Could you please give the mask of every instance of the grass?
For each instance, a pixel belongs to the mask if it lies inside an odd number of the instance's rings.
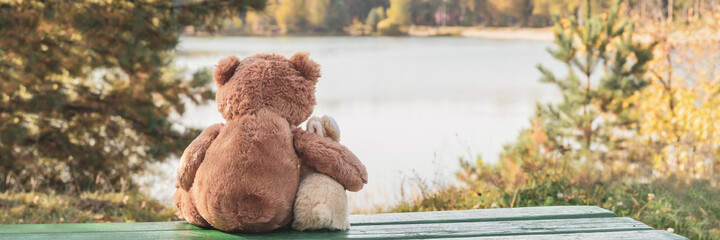
[[[700,181],[685,183],[669,178],[650,183],[624,184],[574,184],[564,179],[553,181],[546,181],[533,187],[518,189],[499,189],[484,191],[471,190],[467,187],[451,186],[413,201],[406,201],[394,207],[391,212],[438,211],[443,210],[497,208],[543,206],[576,205],[596,205],[615,212],[618,216],[634,218],[657,229],[670,231],[692,239],[720,239],[720,200],[720,189],[706,181]]]
[[[388,211],[395,212],[437,211],[446,210],[544,206],[573,205],[596,205],[612,211],[619,216],[632,217],[657,229],[671,231],[692,239],[720,239],[720,188],[713,186],[707,181],[698,181],[687,183],[671,178],[661,179],[648,183],[626,184],[622,183],[604,184],[595,183],[591,184],[574,183],[565,178],[553,180],[546,178],[533,186],[514,189],[451,186],[434,191],[423,191],[427,195],[413,201],[405,201]],[[0,224],[45,223],[133,222],[174,221],[178,220],[172,207],[165,206],[156,200],[137,191],[104,193],[100,192],[85,192],[78,194],[41,193],[33,192],[8,192],[0,193]],[[478,186],[479,181],[467,185]]]
[[[108,193],[90,192],[83,192],[79,194],[60,194],[52,192],[48,193],[26,192],[8,192],[0,193],[0,224],[71,223],[114,222],[138,222],[171,221],[179,220],[175,215],[175,211],[171,208],[146,195],[134,191],[125,193],[117,192]]]

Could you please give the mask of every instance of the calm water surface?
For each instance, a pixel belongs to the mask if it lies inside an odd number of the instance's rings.
[[[336,119],[341,129],[341,142],[354,152],[366,165],[369,173],[369,183],[361,192],[348,195],[352,211],[365,211],[376,206],[389,206],[417,192],[417,176],[432,187],[444,184],[456,184],[453,173],[459,169],[458,158],[473,159],[480,155],[485,162],[496,162],[503,145],[515,139],[519,130],[529,126],[528,118],[533,115],[536,102],[554,102],[559,100],[559,92],[550,85],[538,83],[540,75],[535,67],[539,62],[556,71],[563,71],[563,66],[555,62],[545,50],[552,42],[522,41],[510,41],[458,38],[314,37],[261,38],[255,37],[191,38],[181,38],[177,63],[191,71],[216,64],[223,57],[233,55],[243,58],[258,53],[271,52],[289,56],[298,51],[309,51],[311,57],[322,66],[322,76],[317,85],[315,115],[330,115]],[[156,177],[146,182],[155,196],[169,203],[174,189],[166,188],[173,185],[177,158],[157,167],[160,171]],[[224,121],[213,103],[202,106],[189,106],[183,119],[187,125],[202,127]]]

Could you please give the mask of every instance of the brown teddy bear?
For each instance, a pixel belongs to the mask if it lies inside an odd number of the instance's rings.
[[[303,164],[301,167],[301,176],[294,208],[292,227],[293,229],[302,231],[307,230],[346,230],[350,227],[347,202],[347,197],[343,186],[327,175],[317,172],[313,168]],[[323,137],[327,137],[339,143],[340,134],[339,127],[333,118],[328,116],[321,117],[313,117],[308,120],[306,126],[307,131]]]
[[[216,96],[218,108],[227,123],[213,125],[204,130],[184,151],[178,169],[178,182],[174,200],[178,213],[191,224],[202,227],[211,227],[228,232],[264,232],[288,226],[292,219],[292,210],[298,187],[301,165],[306,164],[336,180],[347,190],[358,191],[367,183],[367,175],[365,167],[350,150],[332,140],[301,129],[297,126],[309,117],[316,102],[314,97],[315,85],[320,75],[320,66],[308,58],[308,54],[300,52],[288,59],[280,55],[260,54],[240,60],[234,56],[223,59],[217,65],[213,75],[218,88]]]

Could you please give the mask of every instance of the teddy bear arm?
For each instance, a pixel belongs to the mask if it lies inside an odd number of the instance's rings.
[[[194,139],[182,154],[178,168],[177,180],[181,188],[187,191],[192,185],[194,181],[196,171],[204,159],[206,150],[207,150],[212,142],[217,136],[223,126],[222,122],[206,128],[196,139]]]
[[[349,191],[359,191],[367,181],[367,173],[365,167],[354,154],[345,147],[329,138],[319,136],[297,128],[294,132],[294,146],[296,152],[303,162],[313,167],[319,172],[326,174],[334,179]]]

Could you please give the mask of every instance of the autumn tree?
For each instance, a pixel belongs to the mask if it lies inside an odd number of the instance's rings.
[[[362,1],[350,0],[346,0],[346,4],[348,5],[348,14],[351,19],[356,19],[361,22],[365,22],[370,11],[375,8],[381,7],[385,8],[385,7],[389,6],[389,2],[386,0],[366,0]]]
[[[325,22],[330,1],[328,0],[318,0],[314,1],[305,1],[305,17],[308,22],[312,27],[317,28],[321,28],[321,29],[326,27]]]
[[[211,77],[207,68],[188,75],[173,65],[174,51],[178,43],[178,33],[188,28],[212,32],[220,28],[224,19],[250,9],[263,9],[264,1],[246,0],[224,1],[185,1],[178,3],[169,0],[151,1],[77,1],[70,3],[58,0],[40,1],[3,1],[0,6],[0,110],[0,189],[11,187],[1,185],[13,181],[20,184],[29,183],[35,187],[69,191],[78,191],[100,175],[114,183],[144,169],[146,163],[160,161],[180,154],[190,141],[199,133],[199,129],[183,126],[177,120],[184,112],[186,103],[200,104],[214,98],[214,92],[210,87]]]
[[[377,28],[380,33],[384,35],[401,35],[407,32],[406,28],[410,25],[412,20],[411,15],[411,1],[407,0],[390,0],[390,7],[386,9],[385,14],[386,14],[386,18],[377,23]]]
[[[530,18],[533,11],[534,7],[533,1],[527,0],[487,0],[488,4],[490,8],[494,10],[489,12],[495,20],[500,22],[496,23],[502,26],[510,25],[508,20],[511,20],[522,26],[528,26],[528,22]]]
[[[347,14],[350,12],[349,8],[350,6],[347,0],[335,0],[330,2],[328,9],[327,15],[324,22],[328,32],[333,33],[338,33],[343,31],[343,28],[349,26],[352,22],[353,19],[351,15]]]
[[[302,17],[305,9],[304,8],[302,0],[278,0],[277,5],[274,9],[274,17],[277,24],[280,28],[281,33],[297,32],[303,24],[302,24],[305,19]]]
[[[366,19],[366,20],[365,24],[371,27],[371,31],[374,32],[377,30],[377,26],[378,22],[379,22],[385,18],[385,9],[382,7],[378,7],[370,10]]]
[[[576,15],[580,8],[582,1],[580,0],[534,0],[533,2],[534,6],[533,11],[533,15],[545,18],[551,20],[553,14],[557,14],[561,17],[577,16]]]

